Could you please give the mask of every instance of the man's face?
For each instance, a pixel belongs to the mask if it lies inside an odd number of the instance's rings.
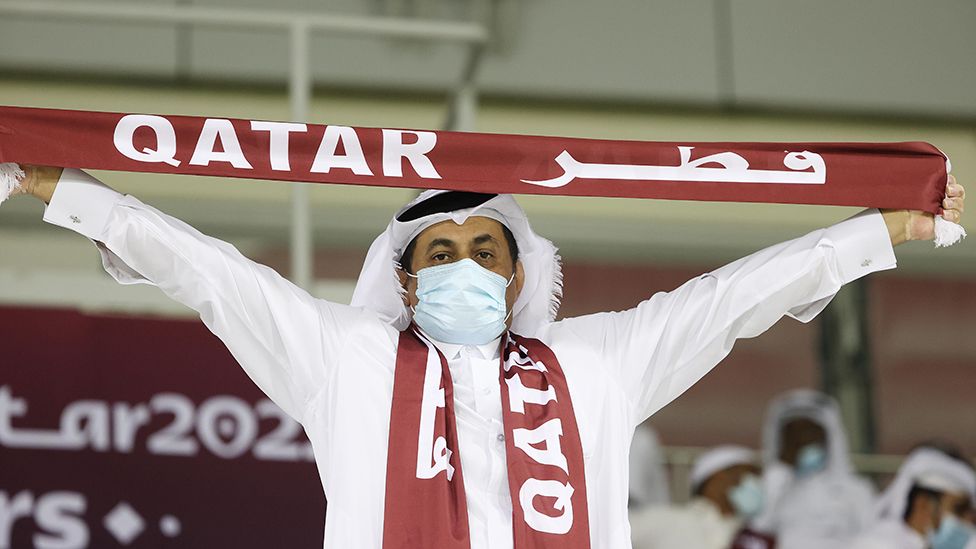
[[[728,498],[729,490],[739,484],[746,475],[751,474],[759,477],[760,470],[756,465],[740,464],[722,470],[717,472],[707,479],[702,487],[701,495],[715,503],[723,514],[731,516],[735,512]]]
[[[506,290],[506,304],[510,312],[523,286],[524,276],[521,262],[514,262],[502,226],[498,221],[487,217],[471,216],[460,226],[450,219],[433,225],[421,232],[416,238],[410,269],[411,274],[425,268],[452,263],[464,259],[471,259],[483,267],[502,276],[507,280],[516,275]],[[407,276],[402,270],[398,272],[401,283],[406,289],[405,302],[412,308],[418,304],[416,278]],[[510,328],[511,316],[507,322]]]
[[[971,521],[972,507],[969,497],[963,493],[945,493],[940,500],[940,515],[944,515],[951,514],[964,521]]]
[[[927,493],[923,493],[917,495],[912,503],[912,514],[908,517],[907,521],[910,526],[918,532],[924,534],[935,530],[939,527],[941,520],[941,498]]]
[[[779,459],[784,463],[795,467],[799,450],[805,446],[812,444],[822,444],[826,449],[826,432],[820,424],[807,418],[797,418],[787,421],[783,426],[781,432],[781,441]]]

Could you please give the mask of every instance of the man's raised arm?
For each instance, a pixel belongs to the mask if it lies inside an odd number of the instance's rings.
[[[606,364],[629,400],[635,426],[688,389],[729,353],[736,339],[758,336],[785,315],[807,322],[822,311],[842,285],[875,271],[895,268],[893,245],[909,240],[924,240],[934,238],[933,216],[919,212],[866,210],[851,219],[760,251],[690,281],[673,291],[659,293],[630,310],[565,319],[550,326],[554,332],[569,330],[568,338],[586,342],[607,357]],[[950,221],[960,221],[965,190],[951,178],[943,216]]]
[[[364,314],[354,309],[317,300],[273,271],[246,258],[232,245],[201,234],[190,226],[143,203],[133,197],[120,194],[78,169],[27,168],[21,191],[47,202],[44,221],[68,228],[93,240],[99,248],[105,268],[120,284],[148,283],[159,287],[168,296],[196,310],[208,328],[221,339],[257,385],[291,416],[301,422],[309,399],[326,384],[334,369],[331,361],[342,338],[342,330]]]

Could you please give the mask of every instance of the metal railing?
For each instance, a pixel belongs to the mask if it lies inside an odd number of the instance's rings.
[[[184,5],[163,6],[146,4],[110,3],[55,1],[0,1],[0,16],[13,16],[51,20],[118,22],[123,23],[174,23],[209,27],[277,30],[288,33],[290,40],[288,89],[292,121],[307,122],[312,94],[312,80],[310,64],[312,37],[318,32],[364,36],[457,42],[468,46],[468,60],[451,95],[450,121],[453,129],[470,130],[478,103],[474,78],[490,33],[477,23],[300,12],[273,10],[211,7]],[[290,246],[292,282],[309,290],[313,281],[313,258],[314,254],[308,185],[295,182],[292,186]]]

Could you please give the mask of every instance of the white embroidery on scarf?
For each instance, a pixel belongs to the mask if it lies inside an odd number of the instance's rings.
[[[416,476],[420,479],[431,479],[446,470],[448,482],[452,479],[455,470],[450,461],[453,452],[447,445],[446,436],[435,436],[435,422],[438,408],[445,408],[445,392],[441,385],[442,370],[439,355],[430,343],[424,340],[428,350],[421,408],[420,428],[419,432]]]
[[[519,502],[527,525],[537,531],[552,534],[566,534],[572,529],[573,521],[572,495],[575,490],[569,482],[527,478],[519,489]],[[562,452],[560,438],[563,434],[561,419],[555,418],[530,429],[520,428],[512,429],[513,445],[521,450],[537,464],[559,467],[568,476],[568,460]],[[554,386],[550,385],[546,390],[524,387],[519,374],[515,373],[505,380],[508,387],[509,407],[512,413],[525,414],[525,404],[545,405],[558,401]],[[545,365],[530,358],[525,347],[519,345],[524,357],[515,352],[509,353],[504,364],[506,373],[516,366],[521,369],[547,372]],[[536,509],[534,502],[536,497],[556,498],[552,508],[563,512],[558,516],[551,516]],[[544,448],[533,446],[544,442]]]

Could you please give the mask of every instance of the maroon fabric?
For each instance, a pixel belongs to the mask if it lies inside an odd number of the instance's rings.
[[[552,351],[541,341],[510,334],[503,351],[500,381],[508,461],[508,473],[514,516],[515,549],[559,548],[570,549],[589,547],[588,511],[582,446],[568,387],[559,363]],[[525,401],[522,414],[516,410],[519,399],[511,390],[520,386],[537,391],[550,391],[552,396],[544,405]],[[531,434],[545,431],[547,425],[554,425],[557,435],[538,442]],[[535,456],[525,453],[531,447]],[[519,430],[526,437],[520,441]]]
[[[279,126],[273,131],[260,121],[254,130],[251,121],[182,116],[150,117],[112,113],[9,107],[0,107],[0,161],[94,169],[222,176],[327,183],[462,190],[484,192],[838,205],[917,209],[939,214],[948,174],[943,153],[928,143],[722,143],[617,141],[539,136],[397,130],[316,125]],[[242,158],[233,162],[221,153],[233,150],[238,142]],[[157,125],[155,130],[141,124],[149,121]]]
[[[730,549],[776,549],[776,539],[772,535],[755,531],[745,527],[737,532],[730,546]]]
[[[396,360],[387,463],[383,549],[411,549],[423,547],[450,549],[466,549],[470,547],[468,522],[454,410],[453,385],[446,359],[440,352],[436,353],[440,368],[437,390],[442,391],[444,405],[437,407],[433,423],[433,439],[444,437],[453,473],[449,482],[443,472],[431,479],[417,478],[417,463],[426,370],[429,352],[427,344],[420,339],[412,328],[400,333]]]
[[[499,368],[507,464],[513,510],[514,549],[589,549],[588,515],[582,447],[565,377],[554,354],[542,342],[510,334],[504,341]],[[388,452],[383,549],[413,549],[419,547],[435,547],[439,549],[470,548],[469,528],[453,400],[453,385],[445,356],[411,327],[400,334],[395,372]]]

